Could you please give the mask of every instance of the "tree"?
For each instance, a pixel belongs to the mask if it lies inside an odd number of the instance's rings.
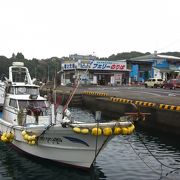
[[[11,59],[16,59],[16,57],[15,53],[13,53]]]
[[[20,52],[18,52],[16,56],[16,59],[20,60],[24,60],[25,59],[23,54]]]

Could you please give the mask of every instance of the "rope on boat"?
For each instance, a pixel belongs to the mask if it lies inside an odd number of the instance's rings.
[[[46,130],[42,130],[44,131],[38,136],[37,137],[37,143],[38,141],[39,137],[45,134],[45,132],[51,128],[53,125],[54,127],[54,124],[50,124],[44,129]]]
[[[75,83],[74,88],[68,99],[66,104],[65,105],[63,109],[63,112],[67,109],[69,104],[71,101],[73,97],[76,92],[76,91],[78,88],[80,84],[80,77],[76,77],[78,78],[74,81],[76,82],[77,80],[77,83]],[[88,74],[87,73],[90,67],[90,64],[84,73],[84,74]]]
[[[68,107],[68,106],[72,99],[80,83],[80,81],[78,80],[74,87],[74,88],[68,99],[66,104],[65,105],[63,109],[63,113]]]

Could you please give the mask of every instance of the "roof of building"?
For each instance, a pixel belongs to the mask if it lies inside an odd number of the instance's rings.
[[[149,55],[141,56],[129,59],[131,61],[150,61],[156,59],[164,59],[175,60],[179,60],[180,62],[180,57],[166,55],[158,54],[151,54]]]
[[[174,70],[167,68],[158,68],[154,67],[152,68],[158,70],[163,73],[165,72],[169,73],[174,71]]]
[[[158,54],[160,55],[156,55],[160,58],[167,59],[171,59],[180,60],[180,57],[172,56],[168,55],[164,55]]]
[[[96,56],[92,55],[82,55],[76,54],[73,54],[69,55],[69,58],[73,60],[95,60],[96,58]]]

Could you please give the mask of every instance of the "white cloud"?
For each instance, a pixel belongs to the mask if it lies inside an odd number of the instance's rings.
[[[179,51],[180,43],[180,28],[179,21],[180,17],[179,6],[179,0],[25,0],[0,0],[0,55],[10,56],[14,52],[22,52],[26,58],[46,58],[54,56],[62,57],[73,53],[88,54],[95,52],[96,55],[102,57],[126,51],[135,51],[133,50],[144,52],[157,50],[160,51]]]

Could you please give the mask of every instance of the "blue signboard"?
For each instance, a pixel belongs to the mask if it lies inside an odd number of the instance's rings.
[[[73,63],[67,63],[65,64],[64,65],[64,70],[68,70],[75,69],[75,64]]]

